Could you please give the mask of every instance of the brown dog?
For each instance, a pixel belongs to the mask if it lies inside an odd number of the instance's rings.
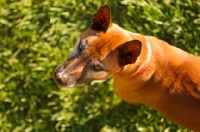
[[[176,123],[196,132],[200,132],[200,58],[196,57],[159,39],[149,36],[145,36],[125,30],[112,22],[111,19],[110,6],[106,5],[100,7],[94,15],[92,19],[92,26],[82,34],[81,38],[76,43],[74,50],[67,60],[61,65],[57,67],[54,73],[54,79],[57,84],[64,87],[72,87],[78,84],[86,83],[95,80],[103,80],[111,76],[114,78],[114,92],[121,98],[127,102],[133,104],[146,104],[151,106]]]

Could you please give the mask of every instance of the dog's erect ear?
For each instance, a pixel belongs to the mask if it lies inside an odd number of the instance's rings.
[[[120,66],[126,66],[124,65],[135,63],[135,60],[136,62],[138,56],[139,56],[141,52],[142,44],[139,40],[134,40],[127,42],[119,46],[117,49],[119,52],[118,57],[118,61]]]
[[[109,5],[105,5],[101,6],[93,16],[92,19],[92,24],[91,28],[95,30],[98,30],[106,32],[109,26],[112,22],[111,21],[111,10]]]

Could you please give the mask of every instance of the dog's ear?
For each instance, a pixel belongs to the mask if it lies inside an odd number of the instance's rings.
[[[135,60],[136,62],[138,56],[139,56],[141,52],[142,44],[139,40],[134,40],[127,42],[123,44],[118,47],[117,46],[118,53],[119,51],[118,57],[118,61],[120,66],[126,66],[124,65],[135,63]]]
[[[98,30],[106,32],[109,26],[112,22],[111,21],[111,10],[109,5],[105,5],[101,6],[93,16],[92,19],[92,24],[91,28],[95,30]]]

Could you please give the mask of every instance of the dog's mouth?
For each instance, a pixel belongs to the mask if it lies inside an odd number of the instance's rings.
[[[84,74],[68,74],[61,71],[60,71],[56,68],[55,72],[54,70],[54,76],[53,74],[54,81],[58,86],[67,88],[71,88],[77,85],[80,85],[85,83],[89,83],[95,80],[90,79],[85,77]]]

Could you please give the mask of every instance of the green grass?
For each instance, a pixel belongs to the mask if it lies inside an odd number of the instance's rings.
[[[152,35],[164,40],[193,54],[200,55],[200,3],[196,0],[169,0],[165,1],[157,0],[133,0],[111,1],[105,0],[105,2],[88,0],[19,0],[1,0],[0,3],[0,120],[0,132],[30,132],[110,132],[153,132],[157,131],[168,132],[183,132],[188,130],[174,124],[151,108],[145,105],[137,106],[130,105],[124,102],[113,93],[112,86],[112,78],[100,84],[92,84],[82,85],[72,89],[65,89],[57,87],[52,78],[53,72],[56,66],[63,62],[71,52],[75,43],[83,31],[87,29],[91,24],[91,17],[95,12],[98,7],[104,4],[110,4],[112,11],[112,15],[113,21],[122,27],[133,32],[138,32],[147,35]]]

